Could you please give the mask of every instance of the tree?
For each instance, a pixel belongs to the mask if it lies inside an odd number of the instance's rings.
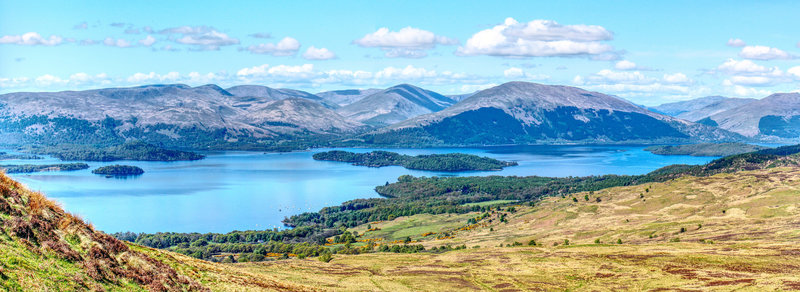
[[[536,246],[536,244],[535,239],[534,241],[533,239],[529,241],[528,244],[530,246]]]
[[[618,239],[617,242],[617,244],[622,244],[623,243],[621,239]]]

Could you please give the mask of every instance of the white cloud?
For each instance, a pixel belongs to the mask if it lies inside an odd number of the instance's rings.
[[[244,76],[257,75],[264,74],[269,66],[268,64],[265,64],[261,65],[248,68],[243,68],[238,71],[236,75],[239,76]]]
[[[310,46],[303,55],[303,58],[310,60],[327,60],[336,58],[335,54],[326,48],[317,48],[313,46]]]
[[[505,70],[504,71],[504,76],[507,78],[516,78],[524,76],[524,73],[522,69],[520,68],[513,67]]]
[[[383,69],[375,73],[375,77],[379,79],[404,80],[410,80],[415,79],[436,77],[436,72],[432,70],[428,70],[424,68],[415,67],[411,65],[409,65],[404,68],[399,68],[390,66]]]
[[[777,67],[766,67],[755,63],[749,60],[744,60],[738,61],[733,59],[729,59],[716,68],[715,72],[731,76],[724,81],[723,85],[730,86],[734,85],[757,86],[769,86],[790,81],[789,76],[783,71]]]
[[[61,44],[65,41],[61,36],[52,35],[47,38],[42,37],[41,35],[35,32],[30,32],[20,35],[7,35],[0,37],[0,44],[6,44],[29,45],[36,45],[53,46]]]
[[[791,76],[798,80],[800,80],[800,66],[796,66],[787,70],[786,72]]]
[[[791,59],[795,57],[780,49],[763,46],[744,46],[739,54],[739,56],[746,59],[763,60],[786,59]]]
[[[637,68],[637,64],[633,62],[626,60],[621,60],[615,64],[615,69],[620,70],[632,70]]]
[[[730,74],[757,74],[768,73],[772,71],[779,70],[777,67],[769,68],[759,65],[749,60],[742,60],[740,61],[732,59],[729,59],[717,67],[716,70],[723,73]]]
[[[354,43],[360,46],[365,47],[396,48],[408,48],[423,49],[432,48],[438,45],[453,45],[458,43],[457,40],[437,35],[429,31],[411,27],[406,27],[394,32],[385,27],[379,29],[375,32],[367,34],[363,37],[354,41]]]
[[[152,45],[156,42],[156,39],[150,35],[149,35],[143,39],[138,41],[138,43],[144,46],[146,46],[148,47]]]
[[[180,78],[180,74],[177,72],[170,72],[164,75],[158,74],[154,72],[148,73],[136,73],[130,76],[126,79],[128,83],[139,84],[157,82],[175,82]]]
[[[486,84],[479,84],[467,85],[463,85],[459,88],[460,92],[466,93],[470,93],[498,86],[498,84],[494,83],[488,83]]]
[[[429,54],[423,50],[414,49],[400,48],[394,48],[392,49],[385,49],[385,56],[391,58],[410,58],[414,59],[426,57]]]
[[[161,34],[165,34],[170,35],[170,39],[178,43],[192,46],[196,50],[218,50],[222,46],[235,45],[241,43],[238,39],[231,37],[224,33],[218,31],[212,27],[204,26],[182,26],[180,27],[176,27],[164,29],[158,32]]]
[[[123,48],[128,48],[133,46],[130,42],[124,39],[114,39],[110,37],[107,37],[103,42],[104,45],[109,46]]]
[[[732,38],[727,41],[726,45],[732,47],[742,47],[746,46],[746,44],[743,40],[736,38]]]
[[[682,73],[676,73],[672,74],[664,74],[662,78],[662,79],[665,83],[674,84],[688,84],[692,83],[692,80]]]
[[[561,25],[554,21],[544,20],[536,20],[526,23],[519,23],[512,18],[507,18],[504,23],[476,33],[468,40],[464,46],[458,48],[456,54],[461,55],[485,55],[511,57],[542,57],[591,56],[596,59],[614,59],[618,57],[612,53],[613,48],[609,45],[601,42],[613,39],[613,34],[601,26],[587,25]]]
[[[252,45],[244,49],[252,53],[257,54],[267,54],[275,56],[290,56],[295,55],[298,51],[300,47],[300,43],[296,39],[289,37],[285,37],[276,44],[270,43],[264,44]]]
[[[503,71],[503,75],[508,79],[521,80],[525,79],[526,80],[543,80],[551,78],[549,75],[541,74],[533,74],[526,72],[520,68],[512,67]]]
[[[396,32],[384,27],[359,39],[352,42],[362,47],[375,47],[380,48],[385,51],[385,56],[392,58],[400,57],[405,58],[420,58],[428,55],[424,50],[432,49],[438,45],[453,45],[458,44],[457,40],[434,34],[433,32],[411,27],[405,27]]]

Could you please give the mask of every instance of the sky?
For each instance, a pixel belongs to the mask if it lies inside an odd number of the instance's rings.
[[[252,84],[298,89],[313,92],[357,88],[384,88],[404,82],[446,94],[465,94],[513,80],[572,86],[619,96],[642,105],[655,105],[712,95],[759,98],[778,92],[800,91],[800,1],[14,1],[0,0],[0,92],[81,90],[96,88],[137,86],[149,84],[180,83],[195,86],[213,83],[223,87]]]

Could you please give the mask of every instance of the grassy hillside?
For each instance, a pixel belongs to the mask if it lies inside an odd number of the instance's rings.
[[[703,156],[726,156],[769,149],[769,147],[754,145],[743,143],[703,143],[699,144],[674,145],[651,146],[643,149],[657,155],[680,155]]]

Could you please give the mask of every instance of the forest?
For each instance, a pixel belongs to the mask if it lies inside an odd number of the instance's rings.
[[[355,153],[346,151],[334,150],[314,154],[313,159],[317,160],[347,162],[355,165],[372,167],[395,166],[402,166],[408,169],[435,171],[447,171],[451,172],[462,171],[477,171],[500,170],[504,167],[511,166],[517,166],[516,162],[501,161],[487,157],[481,157],[476,155],[457,153],[410,156],[393,152],[383,151],[374,151],[367,153]]]

